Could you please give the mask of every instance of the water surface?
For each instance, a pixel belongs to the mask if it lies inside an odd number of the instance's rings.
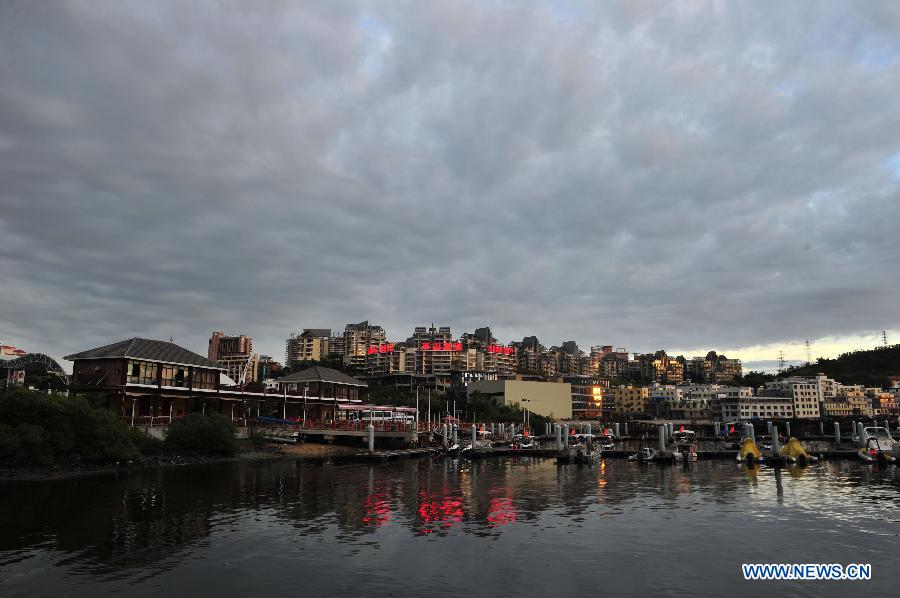
[[[686,468],[607,460],[593,467],[557,466],[554,461],[523,458],[462,462],[447,460],[406,461],[384,466],[315,466],[287,460],[147,469],[126,475],[0,484],[0,594],[7,596],[124,594],[129,596],[269,594],[316,595],[585,595],[772,595],[772,591],[801,595],[895,595],[900,588],[900,477],[896,465],[881,469],[854,462],[832,462],[801,469],[748,469],[729,462],[698,462]],[[742,562],[872,563],[874,579],[868,582],[745,582],[739,569]]]

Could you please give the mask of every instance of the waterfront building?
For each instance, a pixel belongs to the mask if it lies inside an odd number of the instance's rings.
[[[774,397],[788,397],[792,399],[793,417],[800,419],[808,419],[819,418],[821,413],[820,405],[823,401],[821,380],[814,378],[789,377],[771,382],[767,382],[759,394]]]
[[[304,403],[303,390],[308,382],[314,392],[307,391],[305,401],[312,414],[333,413],[336,401],[356,402],[365,384],[353,379],[335,378],[329,373],[317,379],[294,374],[293,385],[283,383],[285,377],[275,381],[276,389],[273,393],[270,380],[262,392],[249,392],[238,386],[225,374],[225,368],[220,364],[171,342],[133,338],[67,356],[74,364],[70,389],[71,393],[88,392],[105,396],[107,408],[131,425],[167,425],[171,420],[193,412],[219,412],[242,426],[250,418],[266,414],[277,406],[275,415],[283,416],[287,412],[297,413],[296,405]],[[342,386],[352,386],[355,390],[340,390]],[[323,382],[318,387],[311,382]]]
[[[595,376],[576,374],[565,374],[557,380],[561,382],[568,383],[571,388],[571,406],[573,418],[599,418],[610,415],[604,412],[604,400],[609,390],[609,380]]]
[[[608,391],[612,397],[614,406],[614,415],[621,417],[627,417],[645,413],[647,409],[649,397],[649,388],[645,386],[623,385],[619,385],[610,388]]]
[[[885,391],[879,388],[867,388],[867,397],[871,402],[871,410],[873,416],[893,416],[898,415],[898,404],[896,396],[893,393]]]
[[[489,397],[500,405],[518,405],[533,413],[554,419],[572,419],[572,407],[571,388],[569,384],[556,382],[531,381],[520,379],[507,379],[505,380],[483,380],[470,382],[467,388],[469,401],[475,396]]]
[[[195,401],[208,399],[217,400],[217,392],[220,388],[220,377],[225,374],[226,368],[216,362],[169,342],[137,338],[127,340],[70,355],[64,358],[74,362],[70,390],[74,393],[87,391],[105,394],[107,407],[119,416],[144,417],[168,417],[184,415],[192,411]]]
[[[288,418],[304,418],[304,404],[307,419],[320,420],[334,417],[340,404],[361,402],[362,396],[367,384],[353,377],[333,369],[320,366],[314,366],[275,380],[278,389],[295,397],[302,397],[304,402],[296,398],[285,406],[282,416]]]
[[[229,377],[238,384],[243,384],[256,381],[258,357],[252,350],[252,339],[246,335],[228,336],[222,331],[214,331],[208,343],[208,359],[218,363],[224,367]]]
[[[329,342],[332,337],[330,329],[305,329],[300,333],[292,333],[286,341],[285,362],[289,367],[296,362],[315,361],[322,361],[331,353]]]
[[[757,396],[735,396],[720,398],[719,403],[721,417],[723,422],[744,421],[755,419],[765,419],[769,420],[782,419],[790,419],[795,417],[794,400],[787,396]]]

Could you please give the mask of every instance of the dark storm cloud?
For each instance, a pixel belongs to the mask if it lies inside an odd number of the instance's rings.
[[[292,330],[371,319],[402,340],[416,323],[450,324],[458,332],[489,323],[505,341],[535,333],[548,345],[573,337],[583,344],[605,342],[645,350],[661,347],[737,347],[897,328],[900,149],[900,15],[894,3],[849,6],[810,4],[594,3],[126,3],[92,2],[4,2],[0,7],[0,255],[2,340],[57,355],[134,335],[169,338],[201,351],[212,328],[251,334],[259,351],[281,355],[282,339]]]

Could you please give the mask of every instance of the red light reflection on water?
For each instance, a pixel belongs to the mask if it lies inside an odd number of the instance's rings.
[[[441,497],[431,496],[424,491],[420,491],[418,513],[421,520],[425,525],[420,531],[424,533],[432,533],[434,526],[448,528],[463,520],[462,500],[458,497]]]
[[[390,521],[390,510],[388,496],[387,492],[379,492],[368,495],[365,499],[364,504],[364,515],[361,520],[364,524],[377,526],[382,526]]]
[[[507,497],[498,497],[490,500],[489,509],[487,520],[491,527],[496,527],[513,523],[517,520],[518,512],[512,500]]]

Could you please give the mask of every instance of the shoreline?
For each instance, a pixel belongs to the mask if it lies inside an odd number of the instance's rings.
[[[73,465],[50,467],[0,467],[0,483],[10,482],[49,481],[91,476],[118,474],[127,474],[145,469],[228,463],[285,459],[291,458],[325,463],[329,457],[359,453],[360,448],[341,445],[333,445],[313,443],[304,443],[296,445],[273,445],[258,449],[242,450],[232,456],[214,456],[183,454],[174,453],[144,456],[137,461],[121,464]]]

